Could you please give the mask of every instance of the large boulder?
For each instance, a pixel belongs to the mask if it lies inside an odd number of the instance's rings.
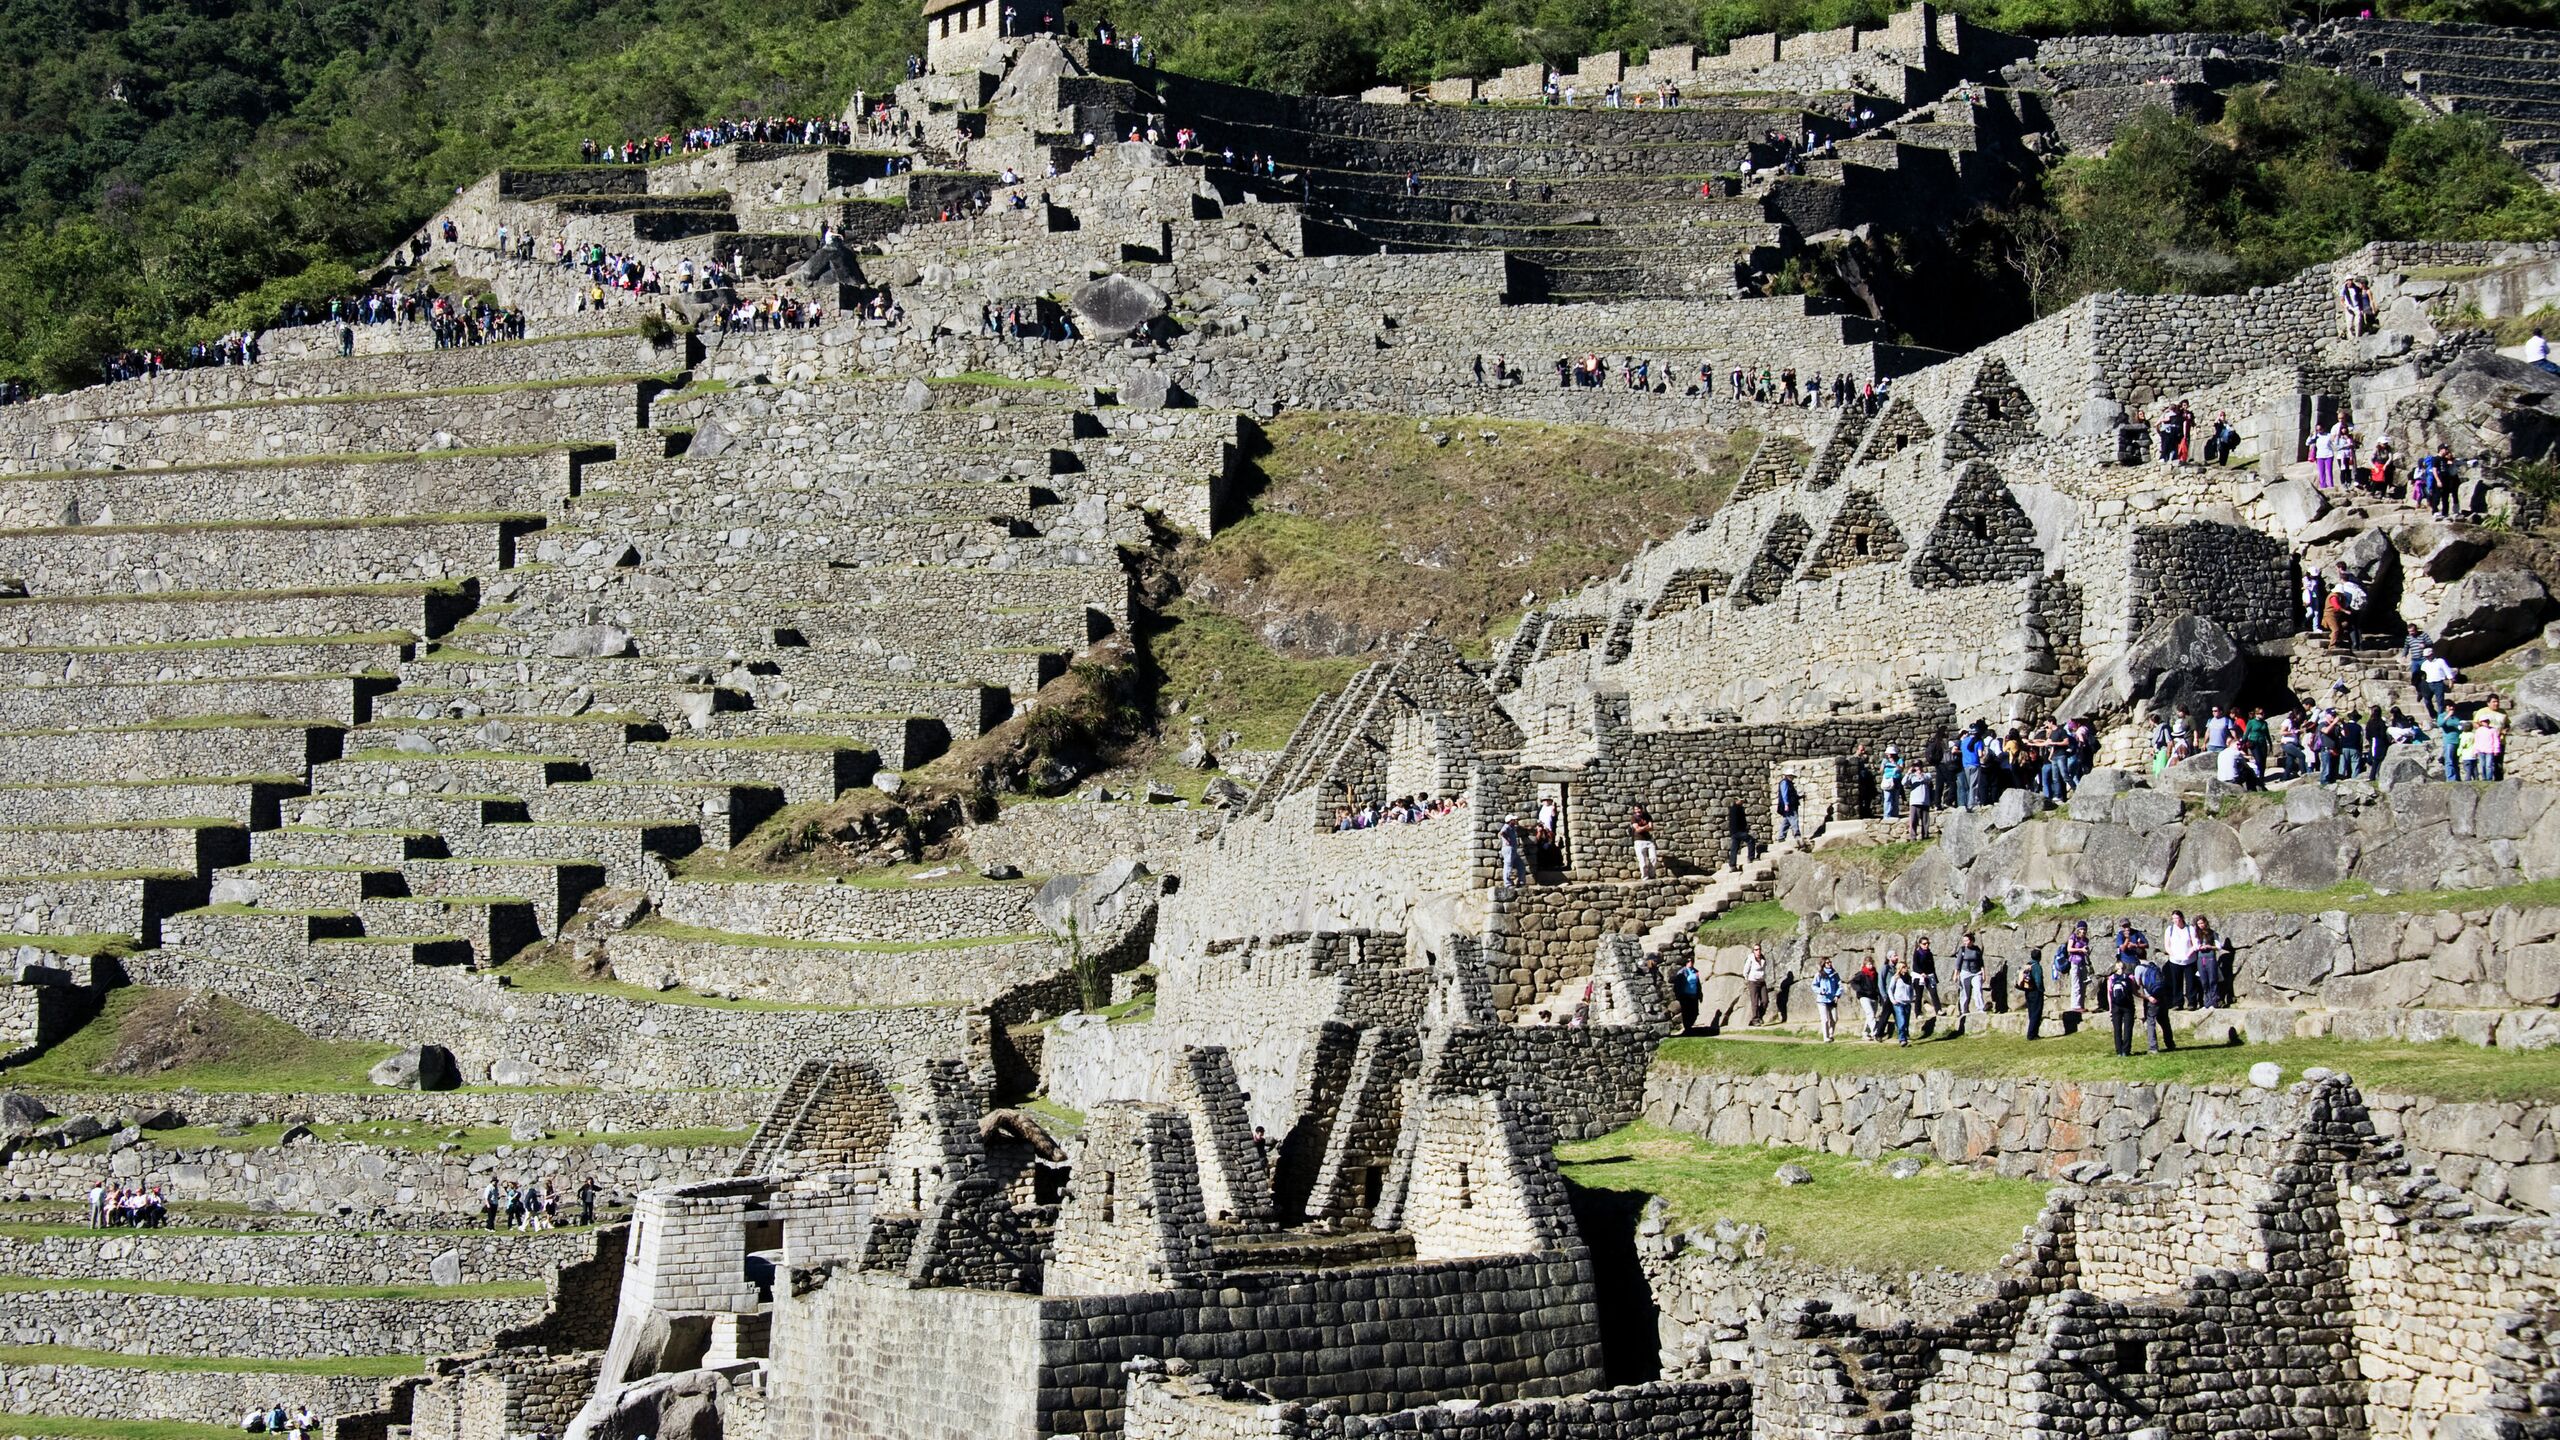
[[[2390,535],[2380,528],[2364,530],[2340,552],[2337,563],[2347,574],[2365,586],[2368,593],[2364,614],[2366,628],[2381,628],[2377,620],[2397,613],[2402,577],[2400,555]]]
[[[2512,718],[2516,724],[2537,733],[2560,731],[2560,663],[2536,668],[2516,681],[2513,687]]]
[[[820,286],[862,285],[864,281],[858,257],[841,235],[837,235],[803,262],[792,272],[794,277],[803,283]]]
[[[422,1045],[401,1051],[377,1063],[369,1072],[369,1080],[376,1086],[427,1091],[450,1090],[461,1084],[459,1070],[450,1051],[438,1045]]]
[[[2439,653],[2456,665],[2479,663],[2535,636],[2552,604],[2546,584],[2527,570],[2474,571],[2455,585],[2440,601],[2427,628]]]
[[[632,653],[633,637],[621,627],[606,622],[571,627],[555,633],[547,647],[548,656],[559,659],[624,657]]]
[[[1169,310],[1169,298],[1164,291],[1151,284],[1117,272],[1080,284],[1069,297],[1089,336],[1106,341],[1125,338]]]
[[[2153,623],[2113,662],[2093,670],[2062,702],[2061,713],[2070,717],[2119,715],[2141,705],[2151,714],[2170,714],[2183,705],[2200,718],[2210,706],[2235,702],[2247,677],[2247,658],[2222,624],[2208,617],[2190,614]]]
[[[2476,526],[2429,519],[2396,527],[2391,533],[2393,542],[2412,568],[2441,583],[2458,579],[2488,554],[2492,546],[2489,534]]]
[[[2414,436],[2424,448],[2447,443],[2457,456],[2485,455],[2496,461],[2544,460],[2560,449],[2560,377],[2495,353],[2475,352],[2462,357],[2431,378],[2421,394],[2408,403],[2415,411]]]
[[[0,1095],[0,1131],[14,1135],[31,1134],[55,1115],[41,1100],[25,1092],[11,1091]]]

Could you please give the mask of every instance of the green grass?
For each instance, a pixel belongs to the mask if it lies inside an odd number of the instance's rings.
[[[1826,848],[1817,853],[1820,860],[1847,868],[1855,868],[1889,881],[1902,873],[1933,845],[1935,841],[1911,839],[1879,842],[1875,844]]]
[[[1158,695],[1161,703],[1181,702],[1185,715],[1201,717],[1213,741],[1225,731],[1236,731],[1241,748],[1279,750],[1319,695],[1338,693],[1369,660],[1365,657],[1288,658],[1278,654],[1242,622],[1188,601],[1177,601],[1164,612],[1147,638],[1147,655],[1159,672]]]
[[[0,1276],[0,1295],[68,1291],[206,1299],[335,1299],[428,1300],[443,1299],[528,1298],[546,1294],[545,1284],[537,1280],[489,1282],[448,1286],[424,1285],[330,1286],[262,1286],[121,1278],[74,1279],[36,1276]]]
[[[1902,1074],[1939,1069],[1961,1077],[2206,1084],[2242,1083],[2251,1065],[2269,1061],[2281,1066],[2289,1083],[2309,1067],[2323,1067],[2352,1076],[2364,1090],[2417,1093],[2455,1101],[2560,1101],[2560,1051],[2510,1051],[2451,1041],[2423,1044],[2297,1038],[2255,1045],[2191,1045],[2157,1055],[2114,1056],[2103,1016],[2071,1037],[2052,1034],[2035,1042],[1999,1032],[1960,1036],[1949,1032],[1914,1041],[1909,1049],[1844,1039],[1828,1045],[1812,1039],[1693,1037],[1665,1040],[1659,1051],[1660,1063],[1693,1069],[1749,1075],[1811,1072],[1824,1075]]]
[[[236,1423],[227,1425],[194,1422],[116,1419],[7,1413],[0,1413],[0,1435],[53,1437],[57,1440],[236,1440],[241,1433]]]
[[[751,1134],[750,1130],[702,1127],[623,1132],[565,1131],[539,1142],[517,1142],[506,1127],[432,1125],[421,1122],[382,1121],[350,1124],[322,1124],[309,1127],[315,1141],[425,1153],[449,1150],[464,1155],[491,1154],[502,1148],[520,1150],[640,1145],[662,1148],[724,1148],[744,1145]],[[263,1150],[279,1146],[285,1125],[270,1124],[243,1128],[239,1134],[225,1134],[211,1126],[187,1126],[149,1133],[149,1143],[167,1149]],[[105,1148],[106,1136],[70,1148],[77,1151]]]
[[[1400,637],[1427,621],[1464,645],[1516,614],[1524,591],[1552,598],[1616,570],[1648,540],[1660,539],[1721,505],[1751,438],[1739,435],[1691,443],[1595,428],[1459,417],[1419,424],[1410,416],[1309,411],[1285,414],[1261,426],[1268,447],[1254,456],[1265,483],[1242,517],[1178,558],[1186,593],[1203,606],[1255,628],[1269,617],[1325,616],[1351,636]]]
[[[751,998],[729,999],[679,988],[659,990],[616,979],[604,979],[577,975],[564,965],[546,958],[511,960],[494,972],[504,983],[529,994],[584,995],[648,1005],[765,1012],[836,1013],[885,1009],[934,1008],[912,1004],[872,1005],[801,1004]]]
[[[1697,942],[1702,945],[1750,944],[1794,934],[1798,928],[1799,918],[1778,900],[1742,903],[1702,922],[1694,929]]]
[[[217,997],[210,1001],[224,1052],[222,1056],[138,1076],[97,1074],[127,1041],[127,1029],[151,1023],[141,1012],[160,991],[134,985],[109,992],[98,1016],[39,1056],[0,1072],[8,1085],[49,1089],[171,1090],[182,1087],[221,1092],[303,1093],[369,1091],[366,1071],[396,1047],[373,1043],[327,1039],[307,1035],[272,1017]]]
[[[423,1373],[425,1361],[420,1356],[373,1356],[265,1359],[249,1357],[152,1355],[51,1346],[0,1346],[0,1365],[28,1366],[45,1364],[193,1373],[243,1372],[294,1375],[396,1378]],[[239,1432],[235,1426],[179,1427],[187,1436],[205,1430],[236,1436]],[[72,1422],[118,1426],[134,1422]],[[122,1435],[128,1432],[103,1430],[93,1433]]]
[[[1050,937],[1032,934],[951,937],[942,939],[904,942],[864,941],[827,941],[719,930],[651,918],[630,927],[630,933],[705,944],[751,946],[758,948],[875,954],[896,954],[970,949],[1041,941]]]
[[[1675,1228],[1699,1227],[1721,1218],[1766,1227],[1772,1252],[1784,1247],[1808,1262],[1893,1274],[1940,1266],[1963,1271],[1987,1270],[2009,1251],[2044,1208],[2047,1185],[1931,1163],[1907,1181],[1886,1178],[1881,1164],[1792,1148],[1714,1145],[1696,1137],[1640,1122],[1605,1136],[1558,1146],[1557,1156],[1568,1183],[1587,1189],[1661,1195],[1669,1205]],[[1793,1161],[1815,1176],[1810,1184],[1782,1187],[1773,1177],[1778,1167]]]
[[[32,947],[60,955],[92,958],[129,955],[139,948],[139,937],[109,934],[57,935],[27,935],[0,933],[0,948]]]

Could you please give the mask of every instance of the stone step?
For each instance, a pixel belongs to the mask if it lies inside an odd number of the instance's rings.
[[[252,835],[252,864],[293,865],[353,865],[396,870],[401,862],[415,855],[436,853],[441,842],[433,830],[390,827],[334,827],[297,824],[284,824]]]
[[[675,934],[645,925],[609,934],[604,946],[617,978],[646,986],[672,985],[710,995],[743,996],[784,1003],[845,1005],[947,1002],[985,1004],[1012,990],[1048,979],[1069,967],[1065,945],[1051,937],[990,937],[985,943],[912,947],[772,941],[771,937],[690,929]]]
[[[410,633],[386,632],[371,635],[305,639],[249,636],[203,641],[98,646],[0,647],[0,675],[30,684],[82,681],[95,684],[123,684],[279,676],[367,676],[394,672],[413,648]]]
[[[33,596],[212,590],[221,591],[296,590],[318,575],[359,583],[438,583],[453,575],[485,573],[513,565],[518,537],[542,525],[538,516],[468,517],[428,516],[53,528],[0,530],[0,573],[18,577]]]
[[[286,960],[307,954],[313,940],[361,935],[362,921],[352,909],[298,909],[229,903],[171,914],[161,924],[160,944],[170,949],[265,961]]]
[[[301,781],[201,778],[16,783],[0,786],[0,814],[32,823],[39,820],[57,823],[110,822],[197,817],[216,819],[255,830],[277,824],[283,802],[302,791]]]
[[[522,900],[530,904],[537,929],[545,936],[557,935],[561,918],[575,911],[582,897],[605,882],[601,867],[586,860],[474,858],[408,860],[403,867],[412,897],[502,897]]]
[[[590,469],[591,488],[562,505],[571,526],[592,530],[654,522],[719,532],[766,523],[762,517],[771,505],[797,505],[833,523],[920,515],[965,515],[1026,521],[1034,515],[1036,483],[1027,479],[992,479],[964,482],[844,476],[813,482],[813,477],[795,475],[788,486],[759,487],[756,476],[699,476],[690,471],[633,470],[619,465]],[[1044,455],[1039,475],[1046,480],[1055,462]],[[652,460],[651,466],[678,464]]]
[[[903,771],[939,757],[948,749],[951,738],[948,728],[935,717],[889,714],[841,714],[774,707],[757,707],[710,716],[708,723],[691,733],[698,738],[751,740],[796,737],[807,739],[834,738],[845,748],[870,752],[884,770]]]
[[[560,533],[556,540],[564,548],[555,563],[575,568],[609,567],[635,553],[643,564],[714,564],[747,548],[776,558],[887,559],[922,565],[1006,567],[1014,564],[1055,562],[1097,552],[1082,540],[1052,540],[1031,532],[1028,522],[975,515],[897,515],[833,522],[826,507],[811,505],[787,522],[728,530],[699,530],[689,522],[621,524]]]
[[[531,611],[546,601],[609,614],[631,605],[633,597],[652,599],[689,595],[726,604],[756,606],[795,603],[902,605],[964,604],[986,610],[1093,609],[1125,616],[1129,601],[1129,580],[1115,565],[994,571],[956,567],[833,565],[806,561],[750,560],[726,565],[661,566],[605,574],[600,588],[589,589],[593,574],[557,569],[519,572],[505,581],[521,610]]]
[[[307,519],[316,516],[366,517],[442,513],[548,513],[570,494],[574,453],[566,448],[547,448],[485,454],[439,452],[235,466],[92,471],[44,476],[17,475],[0,482],[0,526],[26,527],[62,524],[133,524]]]
[[[313,795],[368,795],[388,797],[437,794],[455,798],[480,797],[507,799],[535,791],[550,783],[590,778],[587,763],[571,757],[494,753],[415,755],[393,752],[365,752],[315,768],[310,775]]]
[[[28,781],[222,775],[301,777],[312,765],[338,756],[342,729],[283,721],[208,717],[198,720],[143,726],[0,732],[0,781]]]
[[[706,639],[694,652],[576,660],[480,656],[436,649],[402,667],[402,675],[430,693],[506,694],[518,686],[543,704],[510,706],[528,712],[566,707],[569,693],[585,688],[587,705],[652,713],[632,697],[673,692],[708,677],[722,689],[764,691],[769,678],[789,688],[786,698],[815,700],[849,712],[898,710],[940,716],[955,733],[976,733],[1010,716],[1014,694],[1028,694],[1064,670],[1058,652],[1003,651],[942,658],[863,654],[774,645],[715,645]],[[945,678],[932,672],[936,667],[983,672],[985,678]],[[376,713],[399,714],[398,693],[376,701]]]
[[[690,822],[602,820],[499,822],[446,830],[441,837],[448,856],[453,859],[576,861],[600,867],[604,883],[621,888],[637,888],[645,883],[646,858],[676,858],[701,847],[696,826]]]
[[[406,753],[533,754],[599,760],[616,755],[636,741],[665,738],[665,727],[639,716],[615,711],[591,711],[576,715],[484,715],[465,718],[385,718],[347,731],[347,750],[350,755],[396,750]],[[413,749],[421,745],[433,747],[431,752]]]
[[[145,945],[161,943],[162,918],[204,903],[207,886],[203,877],[176,872],[154,873],[120,872],[89,875],[20,876],[0,875],[0,926],[15,934],[68,935],[132,935]]]
[[[339,862],[292,862],[258,861],[226,868],[215,880],[218,897],[269,909],[296,910],[354,911],[365,899],[406,895],[406,883],[398,861],[388,866],[350,858]]]
[[[390,681],[346,675],[277,675],[104,683],[74,681],[0,687],[0,726],[12,729],[50,728],[78,724],[134,724],[217,715],[255,716],[345,727],[367,719],[373,696],[389,689]]]
[[[741,937],[749,944],[758,936],[813,941],[910,943],[966,937],[1011,936],[1044,933],[1031,908],[1036,886],[1006,883],[931,884],[899,887],[793,882],[682,879],[665,887],[659,898],[659,913],[668,922]]]
[[[32,647],[161,645],[172,642],[233,641],[244,635],[271,637],[419,636],[441,632],[473,607],[469,591],[455,584],[396,584],[241,592],[177,592],[104,596],[40,596],[0,599],[0,647]]]
[[[609,779],[664,782],[709,782],[766,787],[779,791],[791,804],[829,801],[848,788],[868,783],[882,763],[877,755],[825,736],[771,736],[732,740],[686,738],[634,745],[613,767]]]
[[[780,787],[728,782],[676,782],[606,779],[588,782],[553,785],[525,799],[526,818],[532,822],[556,824],[609,821],[695,825],[705,848],[726,849],[743,839],[787,802]]]
[[[314,959],[339,974],[361,973],[370,968],[405,969],[417,967],[472,967],[480,961],[468,937],[458,935],[370,934],[314,941],[311,947]]]
[[[202,820],[159,823],[147,821],[0,826],[0,867],[22,876],[134,871],[166,872],[205,875],[243,860],[248,852],[247,832],[236,825]]]
[[[468,948],[473,963],[485,968],[502,962],[543,937],[537,912],[531,903],[515,897],[425,896],[370,898],[357,907],[369,935],[430,935],[458,937]]]

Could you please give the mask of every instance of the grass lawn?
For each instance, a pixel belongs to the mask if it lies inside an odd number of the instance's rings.
[[[521,1150],[640,1145],[655,1148],[741,1147],[751,1136],[750,1130],[705,1127],[624,1132],[568,1131],[537,1142],[515,1142],[507,1128],[439,1126],[416,1122],[385,1121],[359,1124],[324,1124],[310,1127],[315,1141],[370,1146],[417,1152],[435,1152],[449,1146],[460,1154],[487,1154],[506,1146]],[[148,1144],[168,1149],[207,1148],[254,1150],[278,1146],[285,1127],[271,1124],[246,1128],[237,1135],[223,1135],[213,1127],[187,1126],[149,1133]],[[78,1150],[104,1150],[108,1137],[101,1137],[71,1148]]]
[[[1675,1228],[1698,1227],[1722,1218],[1766,1227],[1772,1251],[1785,1246],[1805,1261],[1892,1274],[1939,1266],[1960,1270],[1986,1270],[2011,1249],[2043,1208],[2048,1187],[2044,1182],[2003,1178],[1933,1163],[1908,1181],[1887,1178],[1881,1164],[1790,1148],[1715,1145],[1689,1135],[1639,1122],[1605,1136],[1559,1146],[1557,1156],[1569,1183],[1586,1189],[1647,1192],[1665,1198]],[[1813,1183],[1793,1187],[1777,1184],[1775,1171],[1790,1160],[1812,1171]]]
[[[167,1035],[170,991],[133,985],[110,991],[98,1016],[41,1055],[0,1073],[11,1086],[47,1089],[161,1090],[188,1087],[201,1091],[297,1093],[369,1091],[368,1069],[396,1048],[374,1043],[320,1039],[306,1034],[273,1017],[219,997],[209,997],[202,1031],[184,1038],[184,1057],[171,1067],[130,1074],[101,1073],[125,1048],[177,1042]]]
[[[246,1357],[149,1355],[53,1346],[0,1346],[0,1365],[76,1365],[171,1372],[225,1373],[240,1372],[298,1375],[396,1378],[423,1373],[424,1357],[399,1355],[270,1359]],[[206,1427],[237,1435],[237,1427]]]
[[[2512,1051],[2478,1047],[2454,1040],[2429,1044],[2291,1039],[2268,1044],[2195,1046],[2157,1055],[2115,1058],[2104,1021],[2071,1036],[2050,1035],[2031,1044],[2021,1036],[1993,1033],[1964,1036],[1947,1033],[1913,1043],[1909,1050],[1845,1039],[1826,1046],[1817,1040],[1750,1037],[1687,1037],[1665,1041],[1658,1052],[1664,1064],[1737,1074],[1814,1073],[1829,1075],[1914,1073],[1933,1069],[1975,1078],[2033,1078],[2079,1082],[2117,1080],[2202,1084],[2242,1082],[2253,1063],[2279,1064],[2288,1083],[2315,1065],[2348,1074],[2365,1090],[2417,1093],[2458,1101],[2548,1101],[2560,1099],[2560,1051]]]
[[[454,1300],[539,1297],[547,1292],[543,1281],[507,1281],[447,1286],[421,1285],[352,1286],[260,1286],[123,1278],[80,1279],[36,1276],[0,1276],[0,1294],[70,1292],[170,1296],[195,1299],[277,1298],[347,1300]]]
[[[1362,656],[1297,659],[1278,655],[1247,625],[1186,601],[1176,601],[1151,627],[1146,637],[1149,660],[1159,670],[1158,693],[1163,702],[1182,702],[1185,716],[1201,717],[1213,742],[1229,729],[1237,733],[1241,748],[1279,750],[1318,695],[1338,692],[1372,657]]]
[[[235,1440],[242,1433],[236,1423],[228,1425],[172,1421],[109,1419],[0,1413],[0,1435],[19,1437],[57,1437],[61,1440]]]

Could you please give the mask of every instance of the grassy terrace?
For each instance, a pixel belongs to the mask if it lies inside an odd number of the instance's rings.
[[[631,385],[646,381],[675,382],[683,372],[642,372],[415,390],[362,392],[305,397],[286,397],[221,404],[196,405],[129,412],[120,418],[141,418],[310,405],[351,405],[391,403],[405,400],[482,397],[513,393],[540,392]]]
[[[2047,1189],[2043,1182],[2002,1178],[1932,1163],[1908,1181],[1888,1179],[1880,1162],[1858,1161],[1812,1151],[1754,1146],[1722,1146],[1640,1122],[1607,1135],[1560,1146],[1557,1155],[1568,1183],[1585,1189],[1652,1193],[1667,1200],[1674,1228],[1697,1227],[1725,1218],[1766,1227],[1773,1252],[1783,1246],[1805,1261],[1896,1274],[1919,1268],[1988,1269],[2015,1244],[2043,1207]],[[1778,1167],[1792,1161],[1813,1172],[1812,1184],[1781,1186],[1773,1177]]]
[[[13,596],[0,600],[0,606],[77,605],[213,602],[251,602],[269,600],[362,597],[460,596],[464,588],[463,581],[394,582],[225,591],[179,590],[110,594],[64,594]],[[270,644],[332,643],[343,638],[333,636],[297,637],[278,636]],[[165,648],[162,644],[143,644],[97,647],[102,650]],[[192,649],[244,643],[235,639],[216,642],[197,642]]]
[[[72,534],[170,534],[204,532],[309,532],[406,527],[433,524],[498,523],[541,520],[541,515],[523,511],[472,511],[310,518],[283,518],[238,520],[157,522],[109,525],[83,525],[0,529],[0,539],[37,537],[56,538]]]
[[[77,479],[88,477],[129,479],[144,476],[289,469],[311,467],[409,463],[432,461],[527,457],[584,448],[580,443],[498,446],[429,451],[381,451],[289,456],[138,468],[131,470],[51,470],[0,474],[0,485]],[[587,443],[599,445],[610,443],[602,440]]]
[[[547,1292],[543,1282],[536,1280],[491,1282],[452,1285],[318,1286],[261,1286],[115,1278],[80,1279],[33,1276],[0,1276],[0,1295],[53,1292],[71,1292],[163,1296],[197,1299],[450,1300],[539,1297]]]
[[[899,954],[932,951],[962,950],[1040,941],[1049,937],[1033,934],[952,937],[944,939],[902,942],[888,941],[830,941],[725,931],[676,923],[653,917],[631,927],[630,933],[699,943],[856,954]]]
[[[172,1067],[125,1075],[114,1062],[128,1046],[147,1046],[168,1031],[170,992],[128,986],[109,992],[98,1016],[36,1058],[0,1072],[8,1085],[59,1090],[157,1090],[181,1088],[231,1092],[360,1092],[373,1089],[365,1075],[369,1067],[393,1051],[389,1045],[315,1038],[265,1014],[215,998],[202,1023],[207,1043],[198,1057],[180,1057]],[[88,937],[109,943],[121,937]]]
[[[934,1008],[917,1002],[865,1005],[804,1004],[748,998],[730,999],[678,988],[659,990],[624,981],[584,976],[559,963],[546,959],[510,961],[495,971],[502,983],[532,994],[581,995],[641,1004],[758,1012],[843,1013],[870,1010]],[[746,1132],[738,1132],[737,1144],[744,1141]]]
[[[2392,914],[2490,910],[2502,907],[2560,906],[2560,879],[2481,889],[2382,893],[2359,881],[2315,891],[2282,890],[2249,883],[2196,894],[2117,899],[2102,898],[1970,917],[1951,908],[1909,912],[1882,910],[1852,912],[1820,922],[1819,928],[1833,933],[1877,934],[1994,926],[2010,922],[2090,920],[2092,931],[2118,917],[2160,917],[2174,909],[2193,914]],[[1742,944],[1794,933],[1802,919],[1775,900],[1741,905],[1700,924],[1695,934],[1705,944]],[[1823,852],[1823,860],[1857,852]],[[1897,846],[1859,847],[1883,852]]]
[[[1943,1033],[1914,1041],[1909,1050],[1844,1038],[1834,1043],[1766,1035],[1676,1038],[1662,1043],[1658,1059],[1667,1066],[1744,1075],[1812,1073],[1828,1076],[1898,1074],[1941,1070],[1960,1077],[2207,1084],[2243,1082],[2251,1065],[2273,1061],[2291,1081],[2309,1067],[2323,1067],[2352,1076],[2367,1091],[2399,1091],[2458,1101],[2560,1101],[2560,1051],[2514,1051],[2484,1048],[2454,1041],[2425,1044],[2296,1039],[2253,1045],[2198,1045],[2156,1055],[2115,1056],[2104,1020],[2070,1036],[2049,1035],[2032,1043],[2017,1035]],[[1796,1013],[1810,1016],[1810,996],[1798,999]]]
[[[538,1142],[516,1142],[505,1127],[454,1127],[412,1122],[371,1122],[359,1124],[324,1124],[308,1127],[317,1141],[426,1153],[490,1154],[502,1150],[581,1148],[602,1145],[662,1148],[723,1148],[744,1145],[752,1133],[744,1129],[698,1128],[619,1132],[569,1131]],[[234,1135],[206,1126],[187,1126],[149,1133],[149,1143],[165,1148],[252,1150],[278,1147],[287,1126],[272,1124],[244,1128]],[[104,1151],[109,1137],[101,1137],[71,1149]]]
[[[169,1372],[224,1373],[244,1372],[294,1375],[396,1378],[424,1372],[424,1357],[391,1355],[379,1356],[264,1359],[246,1357],[149,1355],[54,1346],[0,1346],[0,1365],[75,1365]],[[239,1432],[235,1426],[177,1426],[187,1436],[206,1431],[235,1437]],[[72,1421],[79,1424],[122,1425],[136,1422]],[[48,1429],[32,1433],[53,1434],[94,1432],[62,1432]],[[101,1430],[99,1434],[126,1434],[124,1430]]]

